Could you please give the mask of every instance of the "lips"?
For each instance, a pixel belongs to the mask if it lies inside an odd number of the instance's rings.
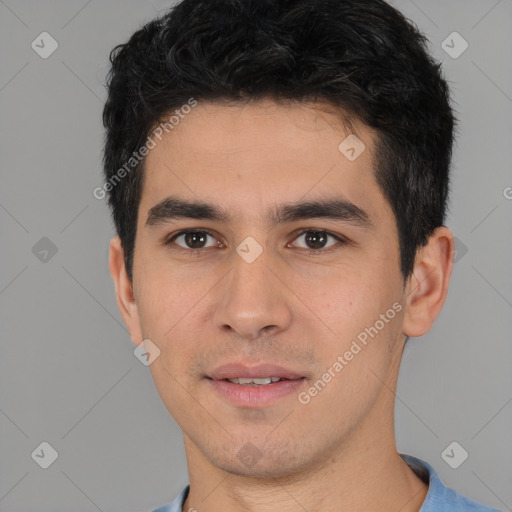
[[[288,379],[283,379],[279,377],[266,377],[264,378],[244,378],[226,379],[230,382],[234,384],[245,385],[266,385]]]
[[[302,375],[296,371],[289,368],[268,363],[262,363],[255,365],[236,363],[222,365],[205,377],[209,387],[218,398],[227,403],[238,408],[266,408],[274,406],[279,400],[297,393],[305,386],[306,376]]]
[[[277,378],[284,380],[293,380],[302,379],[304,376],[293,370],[280,366],[265,363],[252,366],[241,364],[225,364],[213,370],[207,377],[213,380],[252,379],[270,379],[274,380]],[[241,382],[250,383],[245,381]]]

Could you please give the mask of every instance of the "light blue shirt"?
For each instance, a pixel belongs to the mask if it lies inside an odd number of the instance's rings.
[[[404,454],[399,454],[402,458],[425,483],[429,483],[427,495],[419,512],[501,512],[495,509],[485,506],[475,501],[465,497],[454,490],[445,486],[438,477],[433,467],[427,463],[415,457]],[[152,512],[188,512],[182,509],[189,491],[188,485],[176,498],[173,502],[155,510]]]

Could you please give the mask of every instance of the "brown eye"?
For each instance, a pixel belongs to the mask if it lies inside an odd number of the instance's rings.
[[[299,247],[310,251],[323,252],[327,252],[334,246],[339,245],[343,245],[347,242],[343,238],[323,230],[317,230],[309,229],[301,232],[295,240],[303,238],[305,246]],[[333,243],[328,245],[329,238],[333,239]]]
[[[169,245],[173,243],[185,250],[194,251],[200,251],[209,247],[214,247],[220,245],[211,234],[206,231],[200,230],[186,230],[178,233],[168,240],[165,244]],[[209,245],[205,245],[208,243],[208,236],[214,240]]]

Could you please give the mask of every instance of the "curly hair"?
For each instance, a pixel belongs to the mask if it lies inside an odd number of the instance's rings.
[[[114,184],[112,180],[166,114],[187,104],[191,100],[241,102],[269,97],[277,101],[326,102],[347,119],[355,119],[376,130],[377,140],[373,154],[376,180],[395,216],[399,240],[401,272],[405,280],[412,272],[417,249],[427,243],[429,235],[444,222],[449,188],[449,172],[456,121],[450,103],[450,92],[439,65],[428,53],[426,38],[411,21],[383,0],[182,0],[159,17],[149,22],[133,34],[127,43],[116,46],[110,53],[111,68],[107,77],[108,96],[103,113],[103,123],[106,130],[103,163],[109,202],[117,232],[124,248],[127,272],[131,280],[138,210],[142,190],[145,158],[136,161],[133,172],[127,172]]]

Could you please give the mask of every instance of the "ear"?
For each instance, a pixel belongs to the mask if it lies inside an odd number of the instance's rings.
[[[139,345],[143,340],[137,306],[133,294],[132,284],[128,276],[126,269],[123,249],[120,238],[116,236],[110,241],[109,258],[109,268],[115,284],[117,303],[125,323],[130,333],[132,340],[135,345]]]
[[[406,306],[403,325],[403,331],[406,336],[416,337],[421,336],[429,331],[445,303],[452,271],[455,252],[454,238],[452,232],[447,228],[443,226],[436,229],[429,239],[427,245],[418,249],[412,274],[407,281],[405,302]]]

